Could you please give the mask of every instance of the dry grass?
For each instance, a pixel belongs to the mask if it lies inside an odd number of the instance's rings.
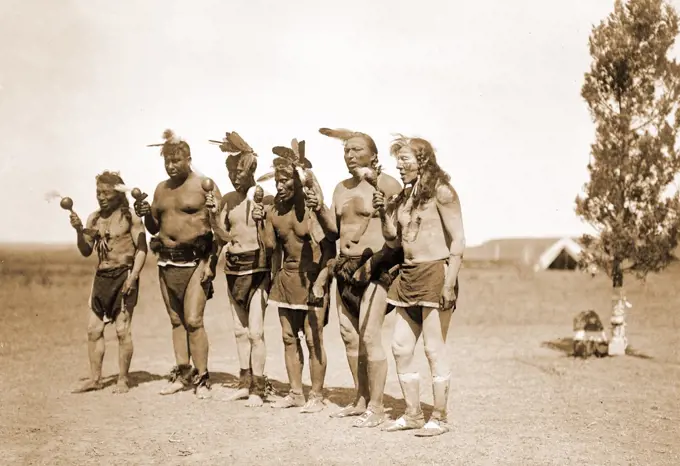
[[[113,396],[111,386],[98,393],[71,395],[69,390],[88,373],[85,339],[86,305],[94,262],[80,258],[69,250],[0,250],[0,365],[3,377],[0,381],[0,462],[4,464],[377,464],[647,465],[680,465],[680,352],[677,283],[680,265],[644,284],[629,282],[629,297],[634,306],[629,315],[628,333],[635,357],[576,360],[567,356],[573,314],[593,307],[607,320],[610,293],[606,279],[565,272],[549,272],[536,275],[511,267],[468,267],[462,271],[460,308],[454,316],[450,337],[453,377],[450,400],[452,433],[432,439],[417,439],[407,432],[393,434],[350,428],[351,421],[328,419],[328,411],[313,415],[245,408],[241,402],[198,401],[188,392],[167,399],[156,394],[173,362],[169,324],[160,297],[153,258],[144,271],[140,301],[134,320],[133,390],[125,396]],[[218,277],[216,298],[209,302],[205,321],[211,342],[210,370],[217,382],[230,381],[239,370],[230,319],[225,313],[224,277]],[[352,386],[335,315],[326,330],[328,396],[333,403],[348,403]],[[283,389],[286,379],[277,316],[272,309],[267,314],[268,375]],[[391,358],[385,399],[395,417],[404,409]],[[108,329],[104,374],[114,383],[117,370],[115,331]],[[428,374],[421,342],[416,352],[423,374]],[[394,322],[392,314],[385,324],[385,348]],[[431,405],[430,385],[422,386],[423,402]],[[226,391],[218,386],[216,396]]]

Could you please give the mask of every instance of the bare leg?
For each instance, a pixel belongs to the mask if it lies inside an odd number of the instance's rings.
[[[300,342],[298,338],[298,333],[302,328],[304,324],[304,311],[293,310],[284,308],[279,308],[279,314],[283,337],[285,363],[290,385],[290,393],[283,399],[271,405],[274,408],[286,408],[303,406],[305,401],[302,382],[302,370],[304,365],[303,354]]]
[[[423,308],[423,331],[424,347],[433,379],[433,392],[434,404],[431,419],[425,426],[422,432],[418,433],[419,436],[428,436],[439,435],[448,431],[447,409],[450,378],[450,367],[446,343],[452,311],[445,311],[441,312],[437,309]]]
[[[161,292],[172,327],[172,334],[173,346],[176,363],[176,368],[171,376],[170,383],[159,392],[163,395],[172,394],[184,389],[188,386],[191,369],[188,339],[188,335],[184,325],[183,314],[183,304],[171,298],[162,275],[159,272],[159,279]]]
[[[252,372],[250,367],[251,351],[251,344],[248,335],[248,314],[247,310],[242,309],[240,305],[234,301],[230,291],[227,291],[233,318],[234,331],[240,368],[239,381],[237,389],[232,395],[227,398],[227,401],[233,401],[247,398],[249,394],[252,383]]]
[[[133,309],[127,308],[119,313],[115,321],[115,325],[119,346],[119,373],[117,385],[114,389],[114,393],[127,393],[129,390],[129,384],[128,375],[134,348],[131,333],[131,324]]]
[[[90,378],[79,388],[73,391],[73,393],[82,393],[95,390],[99,390],[103,388],[101,381],[103,360],[105,353],[104,329],[105,325],[103,321],[93,312],[91,312],[88,324],[87,332],[88,338],[88,355],[90,366]]]
[[[421,326],[412,320],[403,308],[397,308],[396,321],[393,336],[392,349],[395,359],[398,377],[406,405],[406,413],[385,430],[390,431],[395,431],[419,428],[424,425],[424,421],[420,403],[420,377],[413,362],[413,357],[416,344],[421,332]]]
[[[354,402],[338,411],[330,416],[339,418],[360,415],[366,410],[369,394],[366,353],[360,354],[359,322],[357,318],[350,314],[343,303],[340,297],[340,293],[336,290],[335,294],[335,300],[331,300],[331,307],[337,308],[341,336],[345,346],[348,363],[354,382],[356,393]]]
[[[266,347],[264,337],[264,319],[267,299],[266,284],[265,282],[255,292],[251,300],[248,325],[248,336],[251,348],[250,361],[253,378],[253,383],[252,392],[246,405],[249,407],[259,407],[263,405],[265,394],[265,388],[264,372],[266,360]]]
[[[189,337],[189,346],[192,359],[200,381],[196,387],[196,393],[199,398],[208,398],[210,395],[210,384],[208,379],[208,360],[209,344],[207,334],[204,327],[203,317],[207,299],[206,293],[201,278],[202,273],[207,264],[201,263],[196,269],[190,280],[185,293],[184,308],[185,322]]]
[[[310,372],[312,385],[307,404],[303,408],[301,412],[308,413],[320,412],[323,408],[323,389],[327,366],[327,359],[323,339],[324,319],[325,309],[313,311],[307,311],[305,316],[304,327],[305,338],[309,352],[310,366]]]
[[[370,283],[362,299],[360,318],[361,342],[365,349],[368,361],[367,365],[370,399],[367,411],[354,425],[358,427],[374,427],[385,421],[383,397],[387,374],[387,361],[382,342],[382,328],[385,317],[387,291],[385,287],[376,283]]]

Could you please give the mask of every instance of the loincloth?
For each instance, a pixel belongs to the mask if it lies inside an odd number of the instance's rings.
[[[441,292],[444,285],[447,267],[446,259],[441,260],[416,264],[402,264],[399,274],[390,287],[387,297],[387,302],[397,307],[404,308],[410,317],[417,323],[422,324],[422,307],[440,309]],[[457,279],[453,289],[458,297],[459,284]],[[455,301],[453,307],[454,311],[456,307]]]
[[[168,247],[164,246],[156,236],[150,242],[150,248],[158,257],[159,278],[165,285],[171,301],[183,306],[186,290],[193,275],[197,270],[200,261],[208,258],[213,246],[213,236],[211,232],[194,239],[192,243]],[[214,292],[212,280],[201,284],[207,300],[212,299]]]
[[[336,260],[333,274],[336,278],[337,290],[343,304],[351,316],[359,318],[361,302],[364,294],[370,283],[374,282],[388,289],[398,274],[395,268],[400,262],[395,251],[383,249],[374,254],[371,250],[361,256],[348,256],[340,254]],[[370,277],[366,280],[356,281],[353,276],[356,271],[370,260],[372,261]],[[385,310],[386,314],[392,311],[395,306],[388,303]]]
[[[125,283],[128,278],[131,267],[126,265],[111,269],[97,270],[94,278],[91,292],[90,305],[91,309],[101,320],[114,321],[123,307],[123,300],[126,308],[131,309],[137,304],[138,296],[138,280],[127,296],[123,296],[122,289]]]
[[[174,265],[170,264],[159,267],[159,280],[164,284],[169,296],[171,302],[177,303],[181,309],[183,307],[186,291],[191,280],[198,267],[198,263],[190,264],[186,266]],[[200,283],[206,296],[206,300],[210,300],[213,297],[214,289],[212,281]]]
[[[264,262],[266,267],[259,267],[261,250],[256,250],[235,254],[227,252],[225,256],[225,273],[229,291],[233,300],[246,312],[249,310],[250,303],[255,292],[262,284],[268,281],[270,274],[270,267],[268,257]]]
[[[284,267],[277,271],[269,293],[269,303],[274,304],[278,307],[296,310],[310,311],[323,309],[323,306],[319,306],[310,304],[312,294],[312,287],[316,279],[320,272],[320,268],[318,264],[310,264],[306,267],[287,267],[284,263]]]

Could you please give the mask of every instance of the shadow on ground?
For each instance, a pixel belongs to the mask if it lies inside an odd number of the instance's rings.
[[[354,402],[355,398],[355,392],[354,388],[341,387],[326,387],[325,390],[326,399],[332,403],[341,406],[346,406]],[[167,375],[163,375],[153,374],[146,371],[135,371],[129,373],[130,388],[134,388],[147,383],[154,382],[167,379]],[[236,388],[239,381],[238,375],[222,372],[210,372],[210,379],[213,385],[219,385],[229,388]],[[405,410],[405,403],[403,399],[398,399],[384,393],[383,399],[384,407],[391,415],[395,419],[403,414]],[[283,397],[290,391],[290,384],[275,379],[269,378],[268,380],[272,385],[277,396]],[[117,374],[104,377],[102,381],[105,388],[116,384],[118,376]],[[421,403],[422,408],[426,417],[430,416],[433,408],[431,404]],[[309,385],[303,385],[304,394],[308,394],[311,388]],[[82,381],[87,380],[87,377],[79,379]]]
[[[541,346],[547,348],[560,352],[570,357],[574,357],[573,348],[573,338],[567,337],[541,343]],[[630,346],[626,347],[626,355],[642,359],[654,359],[650,356],[638,351]]]
[[[355,398],[355,392],[354,388],[342,387],[325,387],[325,398],[330,402],[338,406],[345,406],[354,402]],[[398,399],[384,393],[383,398],[383,403],[385,408],[391,415],[395,419],[403,414],[405,410],[405,403],[403,399]],[[211,372],[211,381],[216,384],[235,389],[238,383],[238,377],[229,373],[219,372]],[[283,397],[290,391],[290,384],[276,379],[268,378],[277,396]],[[421,403],[422,408],[426,417],[430,416],[433,408],[430,404]],[[311,389],[310,385],[303,385],[304,394],[308,394]]]
[[[131,389],[146,383],[154,382],[165,379],[166,377],[159,375],[150,373],[146,371],[133,371],[128,374],[129,385]],[[102,378],[102,382],[103,388],[106,388],[116,384],[118,379],[118,374],[114,374]],[[83,381],[88,380],[88,377],[82,377],[78,380]]]

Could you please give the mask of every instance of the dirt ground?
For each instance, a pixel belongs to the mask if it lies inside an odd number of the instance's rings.
[[[104,365],[107,387],[99,392],[76,395],[69,393],[88,373],[85,332],[88,312],[86,305],[94,262],[77,257],[75,247],[65,250],[0,249],[0,464],[166,464],[273,464],[302,465],[386,464],[525,465],[680,465],[680,295],[676,293],[680,264],[642,284],[628,279],[629,300],[634,303],[627,320],[631,354],[627,357],[579,360],[567,356],[573,315],[591,307],[608,321],[610,290],[606,278],[567,272],[530,273],[513,267],[481,268],[469,263],[461,274],[461,295],[449,338],[453,376],[449,402],[451,433],[426,440],[407,432],[388,433],[375,429],[352,429],[350,420],[329,419],[333,405],[344,405],[352,399],[352,384],[335,315],[324,332],[328,359],[327,385],[328,409],[318,414],[246,408],[243,402],[227,403],[218,399],[231,391],[220,384],[234,381],[239,370],[230,316],[226,313],[225,277],[216,278],[216,295],[206,309],[206,326],[211,343],[210,363],[215,400],[197,400],[190,391],[164,398],[157,394],[174,362],[168,321],[159,292],[154,260],[150,258],[143,274],[140,301],[133,320],[134,357],[131,370],[134,387],[126,396],[111,393],[117,373],[117,344],[114,328],[106,331],[107,350]],[[266,317],[267,373],[280,391],[287,388],[279,326],[275,309],[269,309]],[[385,402],[395,418],[403,412],[404,406],[391,355]],[[431,385],[426,382],[420,387],[426,416],[431,408]],[[421,341],[416,353],[425,382],[430,379]],[[394,315],[387,316],[384,345],[388,350]],[[310,378],[305,367],[306,391]]]

